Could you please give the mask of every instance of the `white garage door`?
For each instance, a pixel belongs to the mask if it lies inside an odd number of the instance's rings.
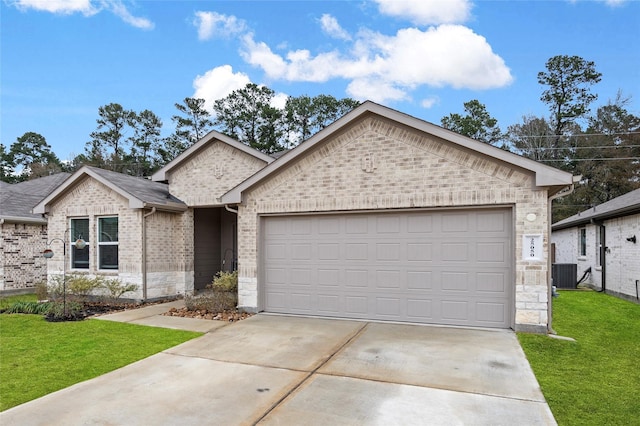
[[[511,326],[512,298],[511,209],[482,209],[478,210],[427,211],[281,216],[263,217],[262,293],[264,310],[268,312],[366,319],[505,328]]]

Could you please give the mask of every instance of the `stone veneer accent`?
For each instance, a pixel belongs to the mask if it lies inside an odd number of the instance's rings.
[[[203,206],[220,205],[220,197],[225,193],[264,167],[267,163],[250,155],[223,142],[217,141],[204,148],[175,169],[169,172],[169,187],[171,194],[183,201],[189,206]]]
[[[33,289],[37,283],[46,281],[47,275],[47,265],[42,253],[46,249],[47,237],[47,225],[42,225],[6,222],[0,225],[0,240],[2,244],[0,251],[0,291],[10,290]]]
[[[142,298],[142,232],[143,214],[150,212],[129,208],[127,199],[90,177],[86,177],[53,204],[49,213],[49,238],[63,238],[71,218],[89,218],[89,232],[88,245],[90,252],[90,268],[86,270],[70,270],[70,264],[67,264],[67,273],[76,273],[119,278],[124,282],[137,284],[139,288],[135,295],[131,293],[125,294],[127,298]],[[193,244],[188,244],[193,238],[192,212],[178,213],[157,212],[145,219],[147,223],[147,299],[180,294],[193,287],[192,278],[193,274],[192,249]],[[97,266],[97,219],[102,216],[115,216],[119,217],[119,271],[98,271]],[[62,274],[64,269],[62,243],[54,242],[52,246],[55,256],[48,261],[48,276]]]
[[[516,169],[432,136],[379,117],[364,117],[271,177],[243,193],[243,203],[239,207],[238,230],[239,256],[239,306],[256,311],[260,308],[258,294],[259,244],[260,240],[259,215],[274,213],[319,212],[360,210],[489,206],[513,206],[514,229],[515,289],[515,329],[546,332],[548,321],[548,269],[546,256],[548,241],[548,202],[546,189],[534,188],[534,174]],[[543,235],[545,257],[542,261],[532,262],[522,260],[522,235],[531,233]],[[532,222],[525,220],[526,214],[536,214],[536,220]]]

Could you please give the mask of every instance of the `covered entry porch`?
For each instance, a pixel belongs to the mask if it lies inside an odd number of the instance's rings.
[[[194,292],[202,291],[212,282],[215,275],[221,271],[231,272],[237,269],[237,215],[223,207],[212,207],[208,208],[194,208]]]

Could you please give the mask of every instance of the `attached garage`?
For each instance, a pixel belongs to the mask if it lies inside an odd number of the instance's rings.
[[[428,211],[430,210],[339,214],[275,216],[264,217],[263,268],[264,310],[268,312],[364,319],[507,328],[511,326],[512,310],[512,235],[511,209],[496,209]]]
[[[239,306],[247,310],[304,315],[501,328],[547,333],[550,316],[550,295],[548,255],[550,199],[574,184],[570,174],[471,139],[410,116],[367,101],[354,110],[264,168],[222,197],[222,202],[238,212]]]

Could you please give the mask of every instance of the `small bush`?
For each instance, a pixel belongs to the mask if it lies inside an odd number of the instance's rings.
[[[210,286],[214,291],[231,292],[237,292],[238,286],[238,271],[230,272],[220,271],[215,275],[213,282]]]
[[[72,275],[67,278],[66,286],[69,293],[80,298],[82,300],[86,300],[89,296],[93,294],[95,290],[102,288],[104,285],[105,280],[102,276],[91,277],[84,275]]]
[[[83,304],[73,301],[67,301],[66,306],[66,313],[65,311],[65,307],[63,303],[59,302],[52,303],[50,308],[45,317],[46,320],[51,322],[70,321],[83,320],[86,316],[84,310]]]
[[[124,283],[119,279],[105,279],[102,284],[102,288],[108,292],[110,298],[114,301],[120,298],[126,293],[130,292],[134,292],[138,290],[138,286],[136,284]]]
[[[37,297],[38,300],[47,300],[48,298],[48,288],[47,283],[43,281],[39,281],[35,286],[35,293]]]
[[[64,275],[53,275],[50,279],[47,286],[48,294],[48,300],[58,300],[62,299],[64,292]]]

